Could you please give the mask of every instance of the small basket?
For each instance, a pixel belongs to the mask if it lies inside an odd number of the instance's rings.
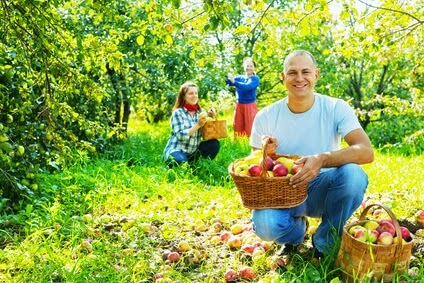
[[[277,208],[288,208],[297,206],[303,203],[307,197],[307,184],[301,187],[293,188],[289,183],[290,176],[278,177],[272,177],[268,176],[265,162],[262,162],[262,171],[261,176],[253,176],[239,175],[234,172],[234,164],[245,159],[242,158],[236,160],[229,165],[228,171],[232,178],[241,197],[242,203],[246,208],[254,209]],[[280,157],[284,157],[296,160],[302,157],[295,155],[274,155],[270,157],[274,160]],[[267,158],[266,150],[264,148],[262,161],[263,161]]]
[[[206,122],[204,126],[200,129],[202,129],[202,135],[204,140],[218,139],[225,138],[228,136],[226,120],[218,120],[215,116],[215,120]]]
[[[337,258],[337,265],[343,271],[344,282],[360,282],[367,278],[373,279],[369,282],[374,282],[375,279],[379,282],[391,282],[394,272],[402,273],[408,271],[414,240],[404,243],[400,240],[397,244],[387,245],[380,245],[361,242],[357,240],[347,231],[355,225],[362,225],[366,222],[365,217],[370,208],[374,206],[380,207],[386,211],[392,220],[395,227],[397,236],[401,235],[400,225],[395,216],[389,208],[381,204],[373,204],[366,207],[360,216],[359,220],[351,223],[345,226],[342,233],[342,237],[341,246]]]

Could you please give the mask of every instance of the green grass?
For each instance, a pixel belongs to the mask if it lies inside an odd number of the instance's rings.
[[[168,137],[169,127],[167,122],[153,126],[132,120],[128,139],[97,159],[73,166],[62,172],[38,176],[39,188],[37,194],[15,215],[1,215],[0,282],[151,282],[154,275],[160,272],[170,282],[222,282],[224,272],[229,268],[237,269],[244,265],[253,265],[261,282],[336,282],[340,274],[334,266],[334,258],[327,259],[318,266],[299,258],[286,273],[271,270],[270,263],[278,247],[274,246],[265,256],[252,260],[243,256],[239,250],[231,250],[224,244],[214,244],[211,239],[215,235],[210,229],[212,219],[220,217],[223,229],[228,230],[235,222],[245,225],[249,222],[250,212],[241,205],[239,196],[227,171],[227,167],[233,160],[247,155],[250,150],[247,139],[234,143],[230,138],[221,140],[221,151],[215,161],[200,160],[195,166],[185,166],[169,169],[162,163],[161,154]],[[424,157],[405,157],[384,155],[376,151],[376,162],[363,166],[369,176],[368,203],[382,203],[388,205],[398,218],[412,218],[417,210],[424,207],[423,183]],[[162,252],[177,245],[180,240],[187,240],[193,248],[191,252],[182,254],[182,259],[176,263],[167,263],[162,258]],[[421,269],[415,280],[422,281],[424,277],[421,257],[413,263]],[[405,282],[415,282],[405,276]]]

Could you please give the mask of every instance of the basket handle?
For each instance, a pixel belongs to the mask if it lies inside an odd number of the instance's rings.
[[[218,119],[215,109],[212,107],[210,107],[208,111],[208,116],[209,114],[213,115],[210,117],[214,118],[215,121],[219,120]]]
[[[269,175],[266,166],[266,160],[268,156],[267,154],[267,150],[268,146],[270,143],[270,138],[268,137],[264,139],[263,139],[261,143],[262,143],[262,155],[263,153],[261,165],[262,168],[261,177],[269,177]]]
[[[365,218],[368,212],[372,207],[377,206],[381,208],[386,211],[386,212],[390,217],[394,225],[396,231],[396,235],[398,238],[396,250],[395,254],[397,255],[400,254],[402,247],[402,236],[400,228],[400,225],[396,217],[392,211],[386,205],[375,203],[377,204],[372,204],[367,206],[362,212],[359,218],[359,222],[365,220]]]

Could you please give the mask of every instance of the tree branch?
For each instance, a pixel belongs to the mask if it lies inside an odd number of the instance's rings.
[[[424,20],[421,20],[416,17],[413,15],[407,12],[399,10],[377,6],[376,6],[369,4],[362,0],[357,0],[361,3],[372,8],[389,11],[396,13],[398,13],[406,15],[414,19],[418,22],[422,24],[423,22],[424,24]]]

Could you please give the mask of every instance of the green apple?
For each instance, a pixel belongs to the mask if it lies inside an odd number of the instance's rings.
[[[365,232],[366,230],[363,226],[359,225],[355,225],[351,227],[350,227],[348,231],[349,234],[353,236],[355,235],[355,231],[357,230],[361,230]]]

